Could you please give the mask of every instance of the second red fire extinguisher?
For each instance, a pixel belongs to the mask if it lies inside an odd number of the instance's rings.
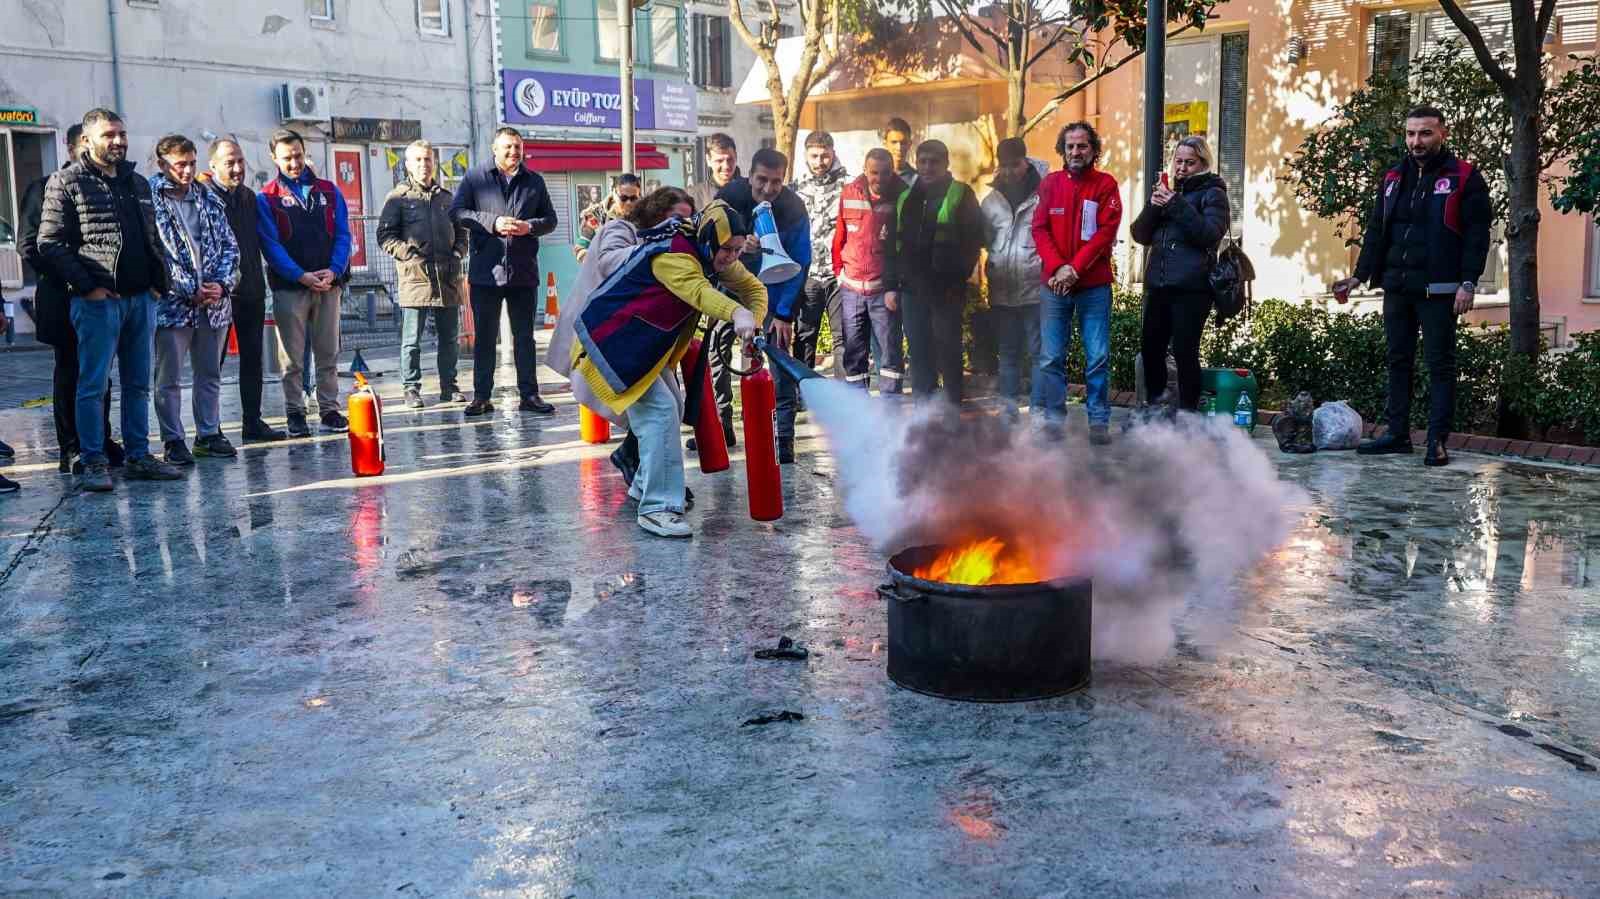
[[[701,473],[720,472],[730,467],[725,437],[713,393],[709,368],[701,379],[701,385],[697,419],[694,423],[696,447]],[[692,388],[694,371],[699,364],[702,342],[696,338],[691,343],[681,362],[680,370],[686,390]]]
[[[782,478],[777,456],[775,429],[775,382],[772,374],[757,355],[752,371],[742,376],[740,385],[743,413],[749,508],[752,519],[759,521],[774,521],[783,516]]]

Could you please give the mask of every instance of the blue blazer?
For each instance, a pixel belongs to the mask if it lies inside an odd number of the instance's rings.
[[[490,286],[537,287],[539,282],[538,259],[539,237],[551,233],[557,226],[557,217],[542,176],[525,168],[519,169],[506,191],[493,161],[469,170],[456,190],[450,211],[452,221],[465,225],[471,237],[471,252],[468,279],[472,285]],[[533,227],[528,235],[512,238],[502,237],[494,231],[495,220],[503,216],[525,220]]]

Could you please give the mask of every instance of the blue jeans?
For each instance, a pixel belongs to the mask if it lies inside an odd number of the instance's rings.
[[[121,429],[128,461],[149,455],[148,437],[155,314],[153,295],[148,291],[121,298],[96,301],[77,296],[70,299],[70,318],[78,339],[79,378],[75,402],[81,458],[85,464],[106,463],[105,444],[107,437],[102,410],[108,390],[111,362],[117,359],[121,387]]]
[[[1036,303],[1022,306],[991,306],[991,317],[997,336],[999,388],[1002,398],[1014,407],[1021,394],[1023,366],[1036,363],[1040,355],[1040,312]],[[1040,380],[1033,378],[1029,404],[1037,408],[1040,404]]]
[[[403,385],[407,388],[420,390],[422,380],[421,339],[426,319],[432,315],[438,336],[437,363],[441,394],[457,390],[457,368],[458,354],[457,345],[460,315],[457,307],[402,307],[401,361]]]
[[[1041,286],[1040,324],[1041,330],[1041,348],[1036,375],[1036,391],[1046,415],[1057,419],[1064,418],[1067,393],[1066,354],[1071,345],[1075,315],[1083,336],[1086,361],[1087,414],[1091,424],[1108,424],[1110,419],[1109,388],[1109,333],[1111,298],[1111,286],[1105,285],[1074,291],[1065,296],[1056,295],[1048,286]]]
[[[680,430],[683,411],[676,394],[659,375],[654,382],[627,411],[629,429],[637,437],[639,449],[639,464],[631,490],[639,496],[638,511],[640,515],[661,511],[683,512],[685,505],[685,473]]]

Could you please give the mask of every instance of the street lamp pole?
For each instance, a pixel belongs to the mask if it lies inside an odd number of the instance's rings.
[[[1144,90],[1145,97],[1144,185],[1146,200],[1152,195],[1158,181],[1164,158],[1164,97],[1166,5],[1165,0],[1147,0],[1147,17]]]
[[[630,0],[616,0],[619,31],[619,46],[621,94],[621,164],[623,173],[634,172],[635,157],[634,71],[633,9]]]

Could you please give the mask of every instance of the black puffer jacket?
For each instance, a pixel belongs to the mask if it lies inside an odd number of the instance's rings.
[[[1151,289],[1171,289],[1187,291],[1210,291],[1209,274],[1216,261],[1218,245],[1227,232],[1230,222],[1229,203],[1224,182],[1214,173],[1202,173],[1184,179],[1177,187],[1178,197],[1164,208],[1148,202],[1131,226],[1131,234],[1136,241],[1152,248],[1146,271],[1146,286]]]
[[[124,248],[125,225],[135,224],[123,222],[110,180],[84,156],[51,176],[46,187],[38,239],[38,251],[75,297],[100,287],[119,292],[117,282],[118,264]],[[150,290],[158,294],[165,293],[170,284],[157,229],[151,189],[147,180],[136,174],[133,163],[119,162],[115,178],[120,189],[133,192],[142,217],[142,237]]]
[[[76,345],[76,339],[70,320],[66,287],[56,275],[38,249],[38,236],[48,175],[36,180],[29,185],[20,203],[18,241],[18,249],[23,258],[33,269],[37,278],[34,299],[34,316],[38,340],[53,346]]]

